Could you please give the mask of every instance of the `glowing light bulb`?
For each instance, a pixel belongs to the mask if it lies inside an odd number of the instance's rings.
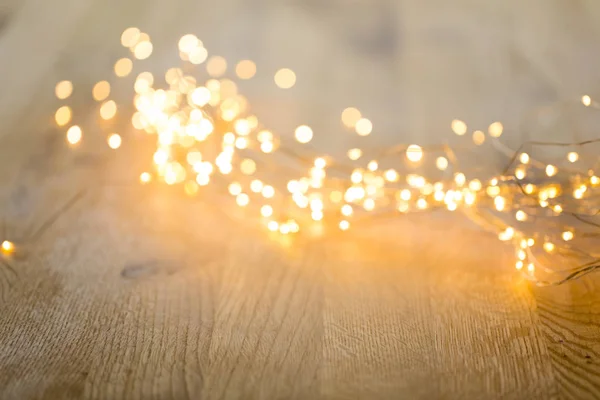
[[[485,141],[485,135],[483,131],[478,130],[473,133],[473,140],[474,144],[478,145],[478,146],[483,144]]]
[[[297,141],[304,144],[309,142],[312,140],[313,136],[313,132],[311,128],[305,125],[302,125],[295,129],[295,136]]]
[[[277,86],[283,89],[288,89],[294,86],[296,82],[296,75],[292,69],[284,68],[277,71],[274,77],[275,82]]]
[[[551,177],[556,175],[558,171],[558,169],[553,165],[548,164],[545,170],[547,176]]]
[[[583,105],[587,107],[589,107],[591,105],[592,101],[589,95],[584,95],[581,100]]]
[[[436,167],[440,170],[445,170],[448,166],[448,160],[444,157],[438,157],[436,160]]]
[[[528,219],[527,215],[524,211],[520,210],[518,210],[515,215],[515,218],[519,221],[524,221]]]
[[[66,99],[71,96],[71,95],[73,91],[73,83],[67,80],[65,80],[58,83],[57,84],[55,88],[55,93],[57,98],[62,100]]]
[[[568,161],[572,163],[576,162],[579,158],[579,154],[576,152],[569,152],[567,155],[567,157]]]
[[[145,184],[150,182],[152,178],[151,174],[147,172],[144,172],[140,174],[140,182],[144,184]]]
[[[544,250],[549,253],[554,251],[555,247],[555,245],[553,243],[549,242],[545,242],[543,245]]]
[[[562,233],[562,237],[564,241],[569,241],[573,239],[574,237],[574,236],[573,232],[569,231],[565,231]]]
[[[490,124],[488,128],[488,133],[489,133],[491,137],[497,138],[501,136],[503,132],[503,127],[502,123],[498,122],[493,122],[495,123]]]
[[[80,127],[76,125],[72,126],[68,129],[66,137],[68,142],[73,145],[77,144],[81,141],[82,137],[82,131]]]
[[[521,270],[522,269],[524,265],[523,261],[519,260],[518,260],[515,265],[515,266],[517,270]]]
[[[467,131],[467,127],[466,123],[460,120],[454,120],[452,121],[451,126],[452,131],[457,135],[461,136],[465,134]]]
[[[355,126],[355,130],[358,135],[362,136],[366,136],[370,134],[372,132],[373,126],[372,122],[368,119],[364,118],[361,118],[356,122]]]
[[[5,240],[4,240],[1,245],[1,248],[4,253],[10,253],[14,251],[15,247],[15,246],[11,241]]]
[[[415,144],[408,146],[407,150],[406,151],[406,156],[409,161],[413,162],[417,162],[421,160],[423,156],[423,152],[421,147]]]
[[[499,196],[498,196],[494,198],[494,205],[497,211],[503,211],[505,207],[506,203],[506,201],[503,197]]]
[[[273,215],[273,208],[269,205],[265,205],[261,207],[261,215],[264,217],[269,217]]]
[[[342,113],[341,118],[342,122],[346,127],[350,128],[354,128],[356,124],[361,118],[362,116],[359,110],[353,107],[350,107],[345,109]]]
[[[110,135],[107,140],[108,144],[111,149],[116,149],[120,147],[122,142],[121,136],[115,133],[114,133]]]

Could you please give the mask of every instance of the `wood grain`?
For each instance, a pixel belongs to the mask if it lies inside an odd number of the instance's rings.
[[[44,2],[29,0],[0,8],[8,20],[0,34],[0,52],[12,62],[0,64],[4,92],[0,96],[0,137],[0,234],[18,243],[20,252],[0,263],[0,398],[5,399],[376,399],[594,399],[600,392],[597,276],[562,287],[533,289],[512,274],[510,249],[470,225],[459,215],[433,213],[389,220],[353,233],[282,241],[257,228],[251,216],[233,213],[209,192],[191,200],[172,188],[134,183],[149,155],[144,146],[125,141],[122,151],[112,152],[103,145],[104,137],[91,130],[77,151],[66,149],[61,131],[51,127],[53,83],[68,76],[76,85],[74,109],[87,115],[95,107],[87,95],[95,80],[104,79],[115,59],[123,54],[117,45],[119,32],[129,24],[148,28],[156,45],[155,61],[142,67],[159,71],[173,62],[168,48],[183,31],[197,31],[205,42],[232,60],[254,57],[259,65],[258,79],[241,85],[269,125],[284,132],[304,120],[330,135],[317,135],[316,145],[336,154],[356,140],[340,132],[336,116],[345,106],[358,105],[377,123],[382,144],[409,140],[438,142],[449,120],[459,116],[482,128],[493,119],[504,119],[509,128],[523,108],[585,89],[594,81],[600,57],[589,55],[597,37],[598,7],[589,1],[475,2],[465,0],[451,6],[441,0],[381,2],[222,1],[218,5],[186,0]],[[272,86],[272,72],[285,65],[299,73],[299,87],[283,94]],[[566,61],[571,56],[586,62],[587,75]],[[507,129],[507,142],[522,140],[516,131]]]

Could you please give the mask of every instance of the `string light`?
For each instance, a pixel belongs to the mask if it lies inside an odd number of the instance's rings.
[[[579,157],[578,153],[574,152],[569,152],[567,156],[568,161],[572,162],[572,163],[576,162],[579,158]]]
[[[15,247],[14,243],[10,242],[12,241],[4,240],[1,245],[1,249],[3,253],[8,254],[12,253],[14,251]]]
[[[72,114],[71,110],[69,106],[62,106],[56,111],[55,116],[55,120],[58,126],[63,126],[67,124],[71,121],[72,115]]]
[[[303,125],[296,128],[295,132],[295,136],[297,141],[304,144],[310,142],[313,137],[313,132],[311,128],[305,125]]]
[[[131,73],[133,66],[133,62],[128,58],[124,58],[120,59],[115,63],[114,68],[115,75],[119,77],[123,77],[127,76]]]
[[[478,130],[473,133],[473,141],[477,146],[482,145],[485,141],[485,135],[483,131]]]
[[[561,283],[600,267],[600,260],[579,264],[565,277],[560,268],[547,268],[535,256],[536,252],[542,251],[553,257],[565,256],[562,247],[573,246],[586,236],[575,227],[550,217],[577,217],[575,222],[584,224],[597,210],[592,201],[600,179],[591,170],[587,175],[538,160],[534,152],[524,153],[523,146],[515,151],[499,142],[505,128],[501,122],[492,122],[487,129],[488,136],[481,130],[472,131],[471,146],[488,143],[510,159],[510,163],[501,174],[484,179],[473,179],[474,172],[459,169],[455,148],[447,145],[435,146],[405,145],[393,146],[381,152],[357,148],[348,149],[346,163],[327,156],[311,154],[309,148],[288,142],[264,127],[259,119],[251,113],[248,100],[239,93],[236,83],[223,77],[227,69],[227,60],[218,56],[209,57],[203,43],[194,34],[183,35],[177,44],[181,59],[190,64],[206,63],[207,80],[189,74],[190,68],[169,68],[164,75],[165,86],[149,72],[139,73],[134,82],[134,110],[130,120],[135,128],[155,136],[154,173],[144,172],[139,175],[139,182],[145,185],[154,179],[169,185],[182,185],[185,194],[194,196],[205,186],[225,183],[232,202],[261,217],[269,230],[275,234],[287,235],[299,232],[304,224],[328,225],[331,221],[340,231],[351,229],[349,220],[358,220],[393,209],[400,213],[419,212],[440,208],[462,212],[483,227],[497,233],[499,240],[513,244],[515,248],[515,268],[538,285]],[[121,36],[121,44],[139,60],[149,58],[153,50],[149,35],[136,28],[128,28]],[[341,114],[341,123],[361,136],[371,135],[374,124],[355,107],[347,107]],[[110,98],[110,81],[100,81],[92,89],[92,98],[102,102],[99,115],[107,121],[115,117],[118,105]],[[297,74],[284,68],[274,74],[275,85],[283,89],[295,86]],[[249,79],[257,74],[256,63],[243,59],[234,68],[239,79]],[[301,125],[293,131],[296,141],[305,145],[313,139],[314,133],[308,125]],[[132,59],[122,58],[113,65],[116,77],[128,76],[133,68]],[[57,125],[67,127],[72,118],[70,106],[62,105],[54,114]],[[73,90],[71,81],[60,81],[54,89],[59,100],[69,99]],[[67,143],[74,145],[82,141],[82,129],[74,124],[66,130]],[[458,136],[465,136],[469,128],[463,120],[451,121],[451,130]],[[121,146],[123,138],[114,132],[107,137],[108,145],[115,150]],[[564,148],[579,149],[583,144],[562,144],[531,142],[528,146],[559,145]],[[580,160],[580,153],[572,151],[562,154],[571,164]],[[294,173],[280,185],[270,170],[282,176],[293,169]],[[592,99],[585,95],[580,99],[584,106],[592,105]],[[282,164],[275,159],[289,157],[295,162]],[[436,170],[430,171],[430,163],[435,163]],[[370,157],[363,162],[363,152]],[[276,153],[277,157],[264,155]]]
[[[113,132],[108,138],[108,144],[111,149],[116,149],[120,147],[122,142],[121,136]]]
[[[98,101],[102,101],[106,99],[110,94],[110,86],[109,82],[105,81],[101,81],[97,83],[96,83],[93,88],[92,93],[94,100]]]
[[[499,122],[493,122],[488,128],[488,132],[491,137],[496,138],[500,137],[502,135],[503,131],[503,125]]]
[[[423,152],[421,147],[413,144],[413,145],[408,146],[406,153],[407,159],[412,162],[417,162],[421,160],[423,156]]]
[[[62,100],[66,99],[71,96],[71,95],[73,91],[73,84],[69,81],[67,79],[56,84],[55,89],[55,94],[57,98]]]
[[[80,127],[76,125],[74,126],[73,126],[68,129],[66,137],[68,142],[73,145],[74,145],[80,142],[82,138],[82,131]]]
[[[557,168],[553,165],[547,165],[545,171],[547,176],[551,177],[556,175],[558,171],[557,172]]]
[[[461,136],[467,133],[467,127],[466,123],[460,120],[453,120],[451,124],[451,128],[453,132],[457,135]]]
[[[236,66],[236,72],[237,76],[241,79],[247,80],[252,78],[256,73],[256,65],[253,61],[249,60],[241,60]]]
[[[582,96],[582,104],[588,107],[590,106],[592,102],[590,96],[586,95]]]
[[[370,134],[372,132],[373,126],[372,122],[369,119],[365,118],[361,118],[356,122],[355,127],[356,133],[361,136],[366,136]]]
[[[342,123],[347,127],[349,128],[353,128],[355,127],[357,122],[362,118],[361,112],[357,109],[353,107],[349,107],[345,109],[344,109],[341,116]]]
[[[275,82],[277,86],[283,89],[288,89],[294,86],[296,82],[296,75],[292,69],[284,68],[277,71],[274,77]]]

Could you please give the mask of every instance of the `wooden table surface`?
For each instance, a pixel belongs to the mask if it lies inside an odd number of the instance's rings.
[[[340,110],[354,103],[369,113],[382,135],[372,137],[384,143],[403,141],[438,141],[447,135],[448,120],[458,117],[482,126],[498,118],[506,122],[509,143],[523,139],[509,134],[522,112],[538,102],[598,89],[600,8],[592,0],[460,1],[451,7],[445,0],[409,1],[263,1],[59,0],[2,1],[0,7],[0,241],[8,237],[21,247],[14,259],[0,259],[0,399],[202,399],[594,399],[600,396],[600,276],[593,275],[561,287],[534,289],[513,273],[511,249],[463,220],[460,215],[430,214],[394,219],[351,234],[279,241],[206,195],[190,200],[171,188],[130,184],[147,162],[145,151],[127,139],[119,152],[108,151],[91,133],[78,151],[67,149],[62,132],[52,125],[54,84],[61,79],[73,79],[77,90],[88,93],[94,81],[108,77],[112,63],[124,52],[117,43],[121,29],[135,24],[150,32],[158,49],[148,68],[170,65],[173,51],[167,50],[183,32],[196,31],[209,47],[231,59],[254,58],[260,67],[257,79],[244,85],[259,114],[282,131],[307,118],[317,133],[317,144],[333,152],[352,139],[342,134],[319,135],[319,131],[338,132]],[[271,83],[272,71],[289,65],[299,73],[298,87],[284,94]],[[93,102],[77,96],[75,109],[85,118]]]

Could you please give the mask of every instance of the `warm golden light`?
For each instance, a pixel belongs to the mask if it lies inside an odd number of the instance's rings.
[[[239,78],[245,80],[251,79],[256,73],[256,65],[253,61],[249,60],[241,60],[236,66],[236,73]]]
[[[138,43],[134,46],[133,52],[134,56],[139,60],[144,60],[151,56],[153,50],[153,46],[151,42],[147,41],[142,41]]]
[[[261,207],[261,215],[264,217],[269,217],[273,215],[273,208],[269,205],[265,205]]]
[[[194,48],[188,55],[190,63],[197,65],[201,64],[207,60],[208,56],[208,51],[203,47],[197,46],[199,47]]]
[[[133,63],[131,59],[127,58],[121,58],[115,63],[114,68],[115,75],[119,77],[123,77],[128,76],[131,72],[133,67]]]
[[[265,198],[270,198],[274,197],[275,191],[273,187],[269,185],[266,185],[263,187],[262,194]]]
[[[236,182],[232,182],[229,186],[228,189],[230,194],[236,196],[242,192],[242,188],[240,184]]]
[[[109,96],[110,92],[110,84],[106,81],[100,81],[95,84],[93,88],[92,93],[94,100],[98,101],[102,101],[104,100]]]
[[[499,196],[498,196],[494,198],[494,205],[497,211],[502,211],[504,210],[506,205],[506,201],[503,197]]]
[[[361,136],[366,136],[370,134],[372,132],[373,126],[371,121],[365,118],[361,118],[356,122],[355,129],[356,133]]]
[[[589,107],[591,105],[592,101],[590,97],[591,96],[585,95],[583,96],[582,97],[582,104],[587,107]]]
[[[215,78],[223,76],[227,70],[227,61],[223,57],[217,56],[211,56],[208,60],[206,67],[207,71],[210,76]]]
[[[62,106],[56,111],[55,116],[55,120],[58,126],[63,126],[67,124],[71,121],[72,115],[72,113],[70,107],[66,106]]]
[[[209,102],[211,98],[211,94],[210,90],[205,87],[199,87],[195,89],[194,89],[191,95],[191,99],[194,104],[198,106],[202,107],[209,103]]]
[[[421,147],[415,144],[408,146],[407,150],[406,151],[406,156],[409,161],[413,162],[417,162],[421,160],[423,156],[423,151]]]
[[[69,128],[66,136],[67,140],[70,144],[74,145],[80,142],[82,138],[82,131],[80,127],[76,125],[74,125]]]
[[[445,170],[448,166],[448,160],[444,157],[438,157],[436,160],[436,167],[440,170]]]
[[[473,141],[477,146],[482,145],[485,141],[485,133],[480,130],[478,130],[473,133]]]
[[[562,233],[562,237],[564,241],[569,241],[573,239],[574,237],[574,235],[572,231],[565,231]]]
[[[579,158],[579,154],[576,152],[569,152],[567,156],[568,161],[572,163],[577,162]]]
[[[114,133],[109,136],[107,141],[110,148],[112,149],[116,149],[120,147],[122,142],[121,136],[118,134]]]
[[[116,115],[117,109],[116,103],[112,100],[106,101],[108,102],[103,103],[100,109],[100,115],[103,119],[107,120],[112,118]]]
[[[240,165],[240,169],[243,174],[247,175],[251,175],[255,173],[256,169],[256,163],[251,159],[243,159]]]
[[[488,128],[488,132],[491,137],[497,138],[501,136],[503,132],[503,125],[499,122],[493,122]]]
[[[131,27],[124,30],[121,36],[121,43],[123,47],[129,48],[133,47],[138,41],[140,37],[141,32],[138,28],[134,27]]]
[[[7,240],[4,240],[2,243],[1,248],[4,253],[10,253],[14,251],[15,247],[13,243]]]
[[[515,266],[517,270],[521,270],[522,269],[524,265],[523,261],[519,260],[518,260],[515,265]]]
[[[347,155],[349,159],[355,161],[359,159],[362,155],[362,150],[358,149],[359,148],[356,148],[348,150]]]
[[[274,77],[275,82],[278,87],[284,89],[288,89],[294,86],[296,82],[296,74],[290,69],[284,68],[277,71]]]
[[[342,124],[349,128],[354,128],[356,124],[361,118],[362,117],[361,112],[357,109],[353,107],[349,107],[345,109],[344,109],[341,115]]]
[[[295,137],[297,141],[304,144],[309,142],[312,140],[313,136],[313,132],[311,128],[305,125],[302,125],[295,129]]]
[[[187,34],[183,36],[179,39],[178,46],[179,51],[185,53],[189,53],[191,52],[197,47],[201,44],[198,38],[193,34]]]
[[[147,172],[144,172],[140,174],[140,182],[144,184],[151,182],[152,176],[151,174]]]
[[[73,91],[73,86],[71,82],[67,80],[64,80],[56,84],[55,90],[55,94],[57,98],[62,100],[67,98],[70,97]]]
[[[457,135],[461,136],[465,134],[467,131],[467,127],[466,123],[460,120],[454,120],[452,121],[451,126],[452,131]]]
[[[555,166],[551,165],[547,165],[545,171],[547,176],[551,177],[556,175],[558,171],[558,170]]]
[[[243,207],[249,204],[249,197],[248,195],[244,193],[240,193],[236,198],[236,202],[239,206]]]
[[[143,132],[155,143],[152,170],[138,175],[142,185],[155,180],[181,188],[189,196],[196,196],[203,186],[212,184],[226,189],[239,207],[247,207],[278,238],[300,231],[300,222],[323,221],[327,223],[310,223],[308,232],[321,234],[337,225],[342,232],[351,228],[350,220],[382,216],[393,210],[403,213],[442,208],[461,211],[475,222],[495,230],[500,240],[512,242],[516,256],[516,269],[531,274],[527,279],[544,284],[534,273],[539,266],[533,256],[541,250],[559,253],[552,241],[559,240],[567,251],[579,249],[564,243],[586,235],[568,224],[568,217],[576,213],[588,216],[597,214],[595,192],[600,182],[590,165],[561,169],[560,180],[546,178],[557,175],[562,164],[547,165],[535,159],[520,151],[531,147],[520,146],[516,152],[502,141],[490,139],[501,137],[504,128],[501,122],[494,122],[482,130],[470,129],[462,120],[451,120],[451,130],[460,137],[471,131],[468,141],[454,147],[446,142],[424,148],[416,144],[401,144],[378,147],[376,143],[356,144],[356,148],[337,149],[327,154],[289,143],[288,137],[282,137],[264,128],[265,124],[251,110],[255,108],[239,90],[233,79],[222,78],[229,68],[223,57],[209,55],[201,40],[192,33],[181,37],[177,44],[179,56],[185,63],[160,72],[157,79],[149,72],[141,72],[131,83],[136,94],[118,110],[114,100],[126,90],[108,79],[96,83],[91,91],[92,97],[98,102],[101,119],[110,120],[134,107],[131,114],[119,119],[119,131],[127,132],[128,127],[121,128],[121,122],[131,122],[137,137]],[[458,157],[487,141],[511,160],[508,167],[495,175],[484,177],[485,169],[477,163],[463,167]],[[135,58],[143,60],[151,56],[153,48],[148,34],[132,26],[121,34],[121,42]],[[341,111],[341,123],[361,136],[371,135],[374,124],[353,106]],[[289,89],[297,84],[297,74],[287,67],[274,72],[273,79],[278,88]],[[252,60],[241,60],[233,69],[239,79],[250,79],[257,74],[257,66]],[[590,161],[578,152],[587,142],[576,144],[561,143],[567,162]],[[60,104],[53,117],[59,126],[69,127],[73,118],[71,107]],[[295,142],[310,143],[315,135],[308,125],[300,125],[294,131]],[[114,65],[114,73],[121,78],[132,73],[133,61],[124,57]],[[55,86],[56,96],[62,100],[72,95],[73,84],[64,80]],[[82,141],[81,127],[75,125],[65,130],[68,144],[75,145]],[[122,145],[122,136],[109,131],[104,133],[109,147],[115,150]],[[581,98],[583,105],[598,107],[587,95]],[[100,134],[113,124],[99,120]],[[334,158],[339,151],[346,151],[346,162]],[[192,66],[206,62],[205,72]],[[539,142],[527,145],[540,147],[553,144]],[[567,275],[557,269],[547,271]],[[560,280],[548,278],[549,284]],[[512,223],[516,228],[501,224]]]
[[[384,175],[385,179],[389,182],[398,182],[399,180],[399,175],[397,171],[393,169],[389,169],[385,171]]]
[[[526,221],[528,217],[526,213],[524,211],[520,210],[518,210],[515,215],[515,218],[519,221]]]

